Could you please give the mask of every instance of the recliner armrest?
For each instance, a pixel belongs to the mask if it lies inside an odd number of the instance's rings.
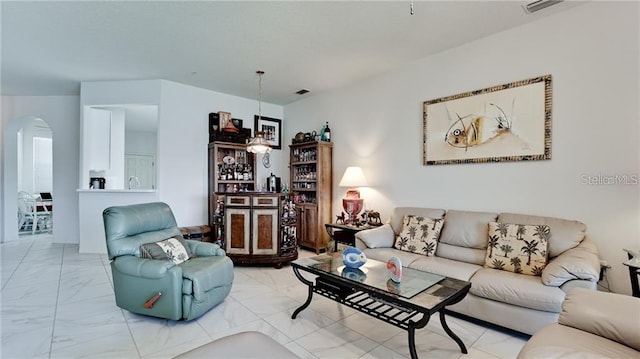
[[[564,252],[551,260],[543,270],[541,278],[543,284],[551,286],[560,286],[568,281],[576,279],[586,280],[594,282],[598,281],[600,273],[600,263],[597,248],[593,242],[586,236],[578,246]]]
[[[207,242],[203,242],[195,240],[185,240],[191,251],[193,253],[197,256],[225,256],[226,254],[224,250],[217,244]]]
[[[558,320],[559,324],[571,327],[591,333],[598,336],[604,337],[636,349],[640,350],[640,314],[640,299],[626,295],[588,290],[580,288],[574,288],[567,295],[562,305],[562,311]]]
[[[133,256],[122,256],[115,258],[112,262],[116,269],[122,273],[134,276],[154,279],[163,278],[170,269],[177,266],[173,262],[166,260],[161,260],[141,258]],[[177,268],[181,270],[178,266]]]

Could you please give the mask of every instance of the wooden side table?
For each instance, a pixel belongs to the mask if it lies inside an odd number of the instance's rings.
[[[355,246],[355,234],[360,231],[375,228],[377,228],[377,226],[367,224],[359,225],[344,224],[334,223],[325,223],[325,228],[330,237],[334,242],[334,252],[337,252],[338,247],[338,243],[342,243],[351,246]]]
[[[630,253],[626,253],[628,254],[629,261],[624,262],[623,264],[628,267],[630,278],[632,290],[632,296],[640,298],[640,286],[639,282],[640,274],[640,262],[636,258],[635,261]]]

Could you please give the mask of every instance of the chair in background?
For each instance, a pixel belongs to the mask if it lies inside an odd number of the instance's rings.
[[[110,263],[117,306],[134,313],[175,320],[183,320],[188,321],[199,317],[224,300],[231,290],[233,278],[233,263],[219,245],[192,240],[184,240],[169,206],[165,203],[157,202],[123,206],[110,207],[104,210],[103,217],[107,248]],[[195,255],[184,261],[176,261],[171,251],[179,247],[175,252],[184,253],[185,249]],[[165,259],[148,259],[159,255],[166,255]],[[180,242],[178,246],[167,245],[168,238],[171,243]]]
[[[18,231],[30,225],[32,235],[35,234],[39,226],[42,230],[51,219],[51,214],[45,206],[44,211],[38,211],[37,206],[37,198],[28,192],[20,191],[18,194]]]
[[[44,212],[50,214],[46,218],[44,222],[44,227],[48,232],[52,232],[53,221],[52,223],[53,217],[53,200],[51,192],[40,192],[36,204],[36,208],[39,213]]]
[[[40,203],[38,203],[39,208],[40,210],[40,207],[46,208],[50,213],[53,209],[52,204],[53,206],[52,199],[52,194],[49,192],[42,192],[38,195],[40,195]]]

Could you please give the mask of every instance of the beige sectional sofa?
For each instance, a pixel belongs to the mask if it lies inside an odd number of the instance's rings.
[[[625,295],[587,290],[580,288],[575,288],[568,293],[562,305],[562,310],[558,322],[546,326],[532,336],[519,353],[518,359],[575,358],[640,358],[640,299]]]
[[[510,213],[476,212],[412,207],[399,207],[394,209],[389,222],[378,228],[357,232],[356,237],[356,246],[364,251],[368,258],[385,261],[394,256],[399,258],[404,266],[472,282],[471,290],[462,302],[447,308],[454,312],[527,334],[533,334],[546,325],[557,321],[565,295],[570,289],[578,287],[595,290],[600,272],[600,264],[596,245],[585,235],[586,227],[582,222],[556,218]],[[525,225],[547,225],[550,230],[547,246],[548,261],[540,276],[522,274],[484,267],[489,239],[489,226],[491,222]],[[396,237],[402,232],[405,215],[410,215],[445,220],[438,237],[435,253],[429,256],[393,248]]]

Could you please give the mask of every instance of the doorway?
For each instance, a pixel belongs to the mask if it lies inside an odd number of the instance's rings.
[[[53,215],[53,169],[53,131],[46,121],[41,118],[30,116],[25,116],[13,120],[7,126],[3,134],[3,170],[4,174],[3,193],[3,231],[2,242],[18,239],[25,235],[52,233]],[[33,213],[28,214],[26,222],[23,203],[18,200],[19,193],[23,199],[26,194],[36,202]],[[51,201],[45,199],[50,196]]]

